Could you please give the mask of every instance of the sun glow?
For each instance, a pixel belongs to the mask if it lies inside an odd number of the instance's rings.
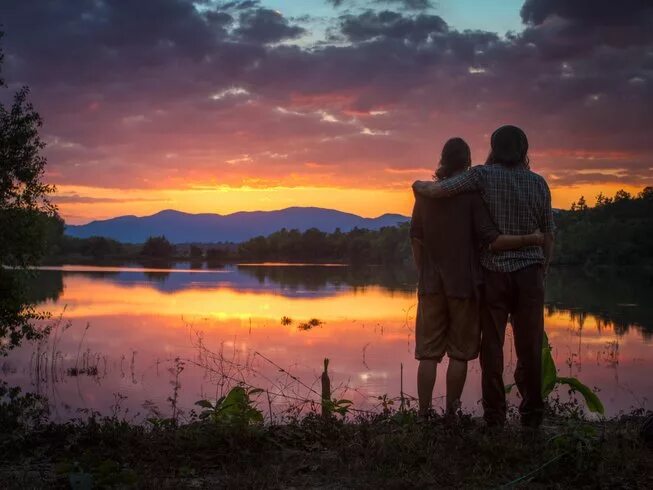
[[[406,214],[410,212],[412,204],[412,193],[409,185],[401,189],[374,189],[323,187],[286,187],[282,186],[265,188],[216,186],[197,187],[188,189],[125,189],[67,186],[58,186],[58,194],[65,198],[57,203],[64,218],[71,224],[83,223],[96,219],[104,219],[122,215],[149,215],[164,209],[172,209],[192,213],[210,213],[227,214],[240,211],[276,210],[296,206],[313,206],[340,210],[357,214],[366,217],[373,217],[394,212]]]
[[[411,214],[413,197],[410,185],[413,179],[428,178],[427,169],[385,169],[385,171],[408,179],[400,187],[372,188],[317,187],[302,186],[298,187],[280,186],[262,188],[245,186],[241,187],[219,186],[197,186],[185,189],[124,189],[58,185],[57,203],[61,214],[69,224],[85,223],[95,219],[105,219],[123,215],[150,215],[164,209],[172,209],[192,213],[207,213],[228,214],[240,211],[267,211],[296,206],[312,206],[339,210],[353,213],[366,217],[376,217],[386,213]],[[636,195],[644,186],[607,183],[581,185],[551,186],[553,206],[559,209],[568,209],[581,195],[585,197],[589,205],[593,205],[599,192],[612,197],[620,188]]]

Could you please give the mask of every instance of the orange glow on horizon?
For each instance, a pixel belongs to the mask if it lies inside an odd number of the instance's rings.
[[[57,194],[61,199],[57,204],[61,214],[68,224],[81,224],[98,219],[106,219],[124,215],[147,216],[168,208],[190,213],[206,213],[229,214],[240,211],[272,211],[296,206],[307,207],[311,206],[338,210],[366,217],[377,217],[388,212],[410,216],[414,198],[410,187],[410,181],[402,182],[393,187],[377,188],[313,187],[304,186],[296,187],[247,187],[211,186],[180,189],[123,189],[59,185]],[[594,205],[597,195],[601,192],[607,196],[613,196],[618,190],[623,189],[635,195],[647,184],[600,183],[558,186],[552,181],[551,186],[553,206],[559,209],[568,209],[582,194],[590,206]]]
[[[191,213],[206,213],[229,214],[241,211],[269,211],[298,206],[311,206],[338,210],[356,214],[365,217],[377,217],[386,213],[409,214],[412,208],[413,196],[409,184],[404,187],[379,189],[369,188],[317,187],[270,187],[266,188],[246,187],[213,187],[181,189],[119,189],[58,185],[58,195],[74,195],[92,198],[92,202],[80,201],[81,202],[67,201],[57,203],[63,217],[71,224],[81,224],[97,219],[105,219],[123,215],[134,215],[141,216],[153,214],[164,209],[171,209]]]
[[[646,186],[645,184],[639,185],[614,183],[583,184],[557,187],[550,183],[551,188],[553,207],[566,210],[570,209],[572,203],[577,201],[582,195],[590,207],[594,207],[598,193],[602,193],[608,197],[613,197],[618,190],[624,190],[636,196]]]

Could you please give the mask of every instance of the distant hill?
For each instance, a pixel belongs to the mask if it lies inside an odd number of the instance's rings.
[[[69,236],[83,238],[94,236],[101,236],[127,243],[142,243],[150,236],[165,235],[167,239],[173,243],[208,243],[229,241],[234,242],[241,242],[260,235],[266,236],[283,228],[304,231],[310,228],[316,228],[325,232],[333,232],[338,228],[345,233],[356,227],[377,230],[385,226],[392,226],[409,221],[408,217],[396,214],[385,214],[376,218],[364,218],[360,216],[335,210],[312,207],[292,207],[276,211],[239,212],[227,215],[211,214],[192,214],[171,210],[165,210],[150,216],[141,217],[133,216],[125,216],[91,222],[85,225],[67,225],[65,232]]]

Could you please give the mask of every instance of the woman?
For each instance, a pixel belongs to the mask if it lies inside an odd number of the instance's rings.
[[[481,331],[479,320],[480,288],[482,281],[479,254],[481,247],[488,247],[492,251],[510,250],[528,246],[542,246],[543,236],[538,232],[523,236],[501,235],[478,193],[467,193],[444,199],[430,199],[416,194],[410,232],[414,258],[419,273],[415,356],[419,363],[417,380],[420,414],[427,415],[431,407],[433,389],[439,364],[446,352],[448,358],[446,408],[447,414],[453,414],[460,408],[460,399],[466,378],[468,361],[476,358],[479,352]],[[466,142],[460,138],[451,138],[443,147],[436,178],[443,180],[468,170],[471,165],[471,152]]]

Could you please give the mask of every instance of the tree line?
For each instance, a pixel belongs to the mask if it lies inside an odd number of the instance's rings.
[[[332,261],[352,263],[370,263],[381,264],[402,262],[410,257],[410,245],[408,238],[409,223],[405,223],[394,227],[384,227],[378,230],[372,230],[355,228],[348,232],[342,232],[339,228],[332,233],[327,233],[314,228],[304,231],[282,229],[266,237],[260,236],[242,243],[238,247],[239,259],[275,261]]]
[[[410,258],[410,245],[408,239],[408,223],[393,227],[386,227],[379,230],[355,229],[345,233],[338,229],[331,233],[327,233],[314,228],[304,231],[283,229],[268,236],[259,236],[239,244],[230,243],[212,244],[192,244],[176,245],[169,242],[164,235],[149,237],[143,245],[121,243],[106,237],[75,238],[63,235],[53,241],[48,260],[53,261],[84,259],[98,260],[111,259],[120,260],[143,259],[204,261],[218,263],[242,260],[263,261],[300,261],[321,262],[330,261],[352,263],[369,263],[380,264],[401,262]]]
[[[595,207],[590,207],[582,195],[569,209],[556,211],[556,237],[555,264],[588,266],[597,265],[618,266],[633,265],[653,266],[653,187],[647,187],[634,196],[621,189],[611,198],[601,193],[596,198]],[[242,259],[293,261],[317,261],[332,260],[350,263],[395,263],[408,261],[411,257],[410,241],[408,235],[409,223],[383,229],[376,231],[355,229],[349,232],[325,233],[314,229],[301,233],[296,230],[282,230],[266,237],[257,237],[239,245],[237,258]]]
[[[556,217],[557,232],[556,237],[556,262],[560,264],[586,265],[643,266],[653,266],[653,187],[647,187],[635,196],[621,189],[612,198],[599,193],[594,207],[589,207],[584,197],[573,203],[569,211],[560,211]]]
[[[109,259],[126,260],[182,260],[217,264],[236,261],[337,262],[355,264],[395,264],[410,261],[411,253],[408,231],[410,225],[406,223],[393,227],[385,227],[379,230],[354,229],[345,233],[338,229],[331,234],[315,228],[304,231],[283,229],[266,236],[259,236],[238,244],[231,243],[174,245],[163,236],[150,237],[143,245],[126,244],[104,237],[81,239],[61,235],[59,239],[48,239],[51,244],[50,256],[55,260],[59,259],[73,260],[85,258],[95,260]],[[653,225],[653,187],[647,187],[635,196],[620,189],[612,198],[599,193],[594,207],[590,207],[584,197],[573,203],[570,210],[557,210],[555,220],[557,225],[555,263],[566,265],[653,265],[653,235],[650,231]],[[49,235],[63,232],[63,225],[55,218],[50,218]]]

